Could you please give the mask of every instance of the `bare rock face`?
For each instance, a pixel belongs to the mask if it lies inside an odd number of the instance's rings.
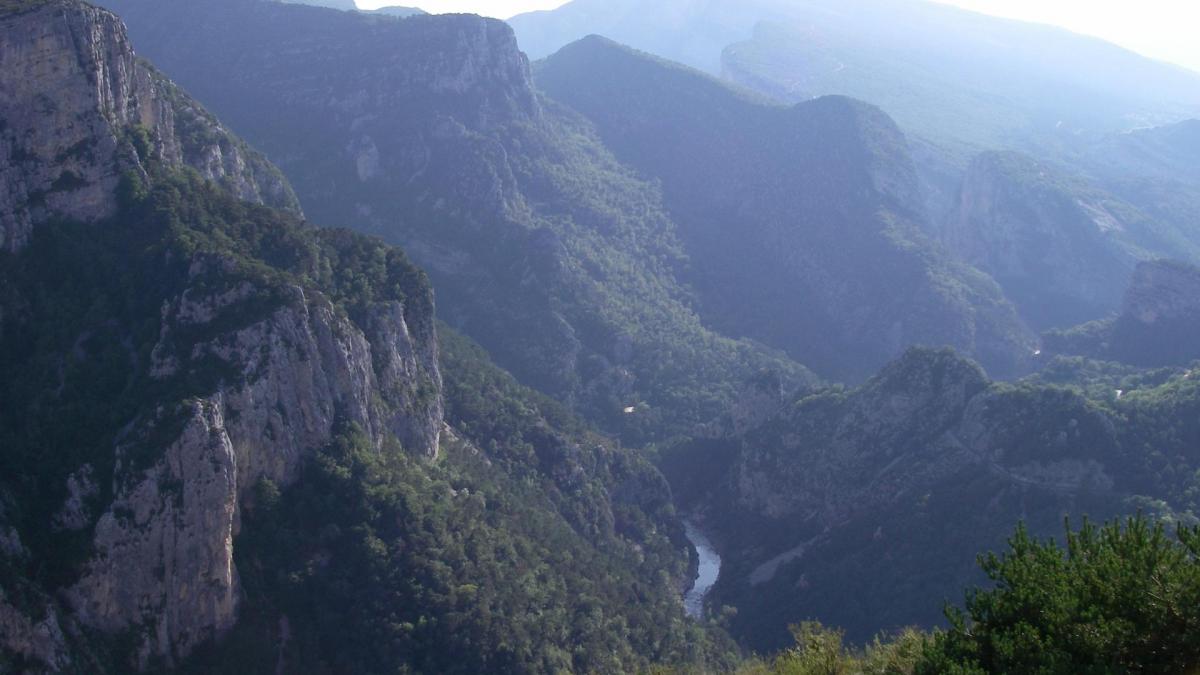
[[[1200,269],[1186,264],[1161,260],[1140,264],[1134,274],[1133,280],[1124,300],[1122,315],[1144,324],[1200,318]]]
[[[1139,264],[1124,300],[1121,313],[1106,332],[1103,357],[1145,367],[1177,366],[1186,365],[1200,358],[1200,345],[1195,337],[1200,334],[1200,268],[1180,262],[1161,260]]]
[[[227,381],[216,393],[160,409],[154,419],[137,420],[118,448],[113,502],[95,528],[95,555],[82,579],[66,593],[77,617],[85,624],[110,632],[132,629],[139,638],[141,664],[156,656],[171,661],[234,626],[240,593],[232,552],[240,508],[263,477],[283,486],[295,480],[304,457],[328,444],[343,422],[358,425],[380,446],[393,433],[411,454],[436,457],[442,423],[441,383],[432,320],[410,328],[400,303],[381,303],[370,310],[366,330],[360,329],[321,294],[290,286],[281,298],[247,283],[214,288],[213,280],[225,273],[222,260],[199,260],[191,266],[195,285],[163,308],[163,331],[153,353],[153,371],[160,380],[209,367],[226,371]],[[153,446],[161,438],[172,438],[164,454]],[[276,305],[263,312],[264,302]]]
[[[1138,259],[1146,255],[1138,246],[1142,224],[1139,213],[1114,199],[1057,175],[1052,169],[1018,153],[983,153],[972,162],[961,188],[958,207],[942,230],[942,242],[957,256],[994,277],[1032,325],[1042,328],[1097,319],[1116,309]]]
[[[33,2],[0,18],[0,164],[0,250],[16,251],[25,247],[36,224],[57,217],[86,221],[98,221],[115,213],[118,197],[117,188],[123,175],[144,176],[152,158],[170,165],[189,165],[242,198],[295,210],[297,202],[278,172],[234,138],[157,72],[136,57],[120,20],[107,11],[72,0]]]

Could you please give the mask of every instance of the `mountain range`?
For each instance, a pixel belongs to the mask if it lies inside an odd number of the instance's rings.
[[[503,22],[474,16],[246,0],[0,0],[0,672],[338,673],[347,672],[804,672],[815,663],[856,673],[1185,671],[1192,661],[1200,506],[1200,222],[1197,76],[1079,36],[912,0],[709,2],[705,0],[584,0]],[[692,585],[700,568],[717,564],[716,584]],[[1079,522],[1135,517],[1100,530]]]

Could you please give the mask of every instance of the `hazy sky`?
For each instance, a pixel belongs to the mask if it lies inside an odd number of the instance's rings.
[[[1200,3],[1196,0],[939,0],[945,3],[1000,16],[1062,26],[1076,32],[1100,37],[1151,57],[1172,62],[1200,71]]]
[[[937,0],[970,9],[1000,16],[1059,25],[1074,31],[1100,37],[1152,57],[1173,62],[1200,71],[1200,0]],[[385,5],[414,4],[429,12],[468,12],[503,18],[527,11],[552,8],[564,4],[563,0],[357,0],[362,8],[373,8]]]
[[[389,5],[416,6],[430,13],[449,13],[454,12],[473,13],[505,19],[520,13],[542,9],[550,9],[565,4],[565,0],[357,0],[358,7],[365,9],[372,9]]]

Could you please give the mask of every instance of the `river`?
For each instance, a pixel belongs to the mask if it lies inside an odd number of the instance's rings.
[[[684,520],[686,536],[697,551],[699,562],[698,572],[691,588],[684,596],[684,604],[687,615],[696,619],[704,618],[704,601],[706,596],[716,582],[720,572],[721,560],[711,542],[703,532],[690,521]]]

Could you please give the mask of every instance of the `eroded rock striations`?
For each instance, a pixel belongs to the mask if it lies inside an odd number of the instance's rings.
[[[0,501],[19,505],[20,532],[0,513],[0,649],[55,670],[67,667],[88,630],[130,636],[136,663],[172,662],[230,628],[238,618],[240,587],[232,550],[242,508],[263,478],[284,487],[296,478],[304,458],[328,445],[338,430],[353,424],[379,448],[395,441],[414,457],[435,458],[444,421],[431,287],[398,253],[376,252],[372,265],[385,276],[372,296],[358,292],[352,308],[329,257],[358,255],[365,241],[345,233],[317,234],[290,215],[246,202],[299,210],[290,188],[275,168],[226,131],[203,109],[134,55],[121,22],[108,11],[70,0],[20,4],[0,18],[0,239],[9,254],[0,259],[0,336],[12,374],[0,394],[15,407],[2,416],[6,465],[22,472],[0,482]],[[75,250],[96,251],[86,262],[97,279],[92,299],[57,295],[70,291],[38,266],[70,261]],[[73,381],[71,373],[91,368],[127,384],[82,411],[72,406],[92,384]],[[54,559],[64,573],[32,584],[9,572],[64,550],[73,541],[79,564]],[[32,422],[50,411],[61,415],[54,424],[86,430],[89,448],[55,447],[55,433]],[[138,279],[109,296],[103,284],[125,275]],[[64,315],[56,303],[83,303],[86,315]],[[56,346],[61,332],[79,334]],[[22,335],[44,335],[32,345]],[[59,386],[42,388],[43,375]]]
[[[110,632],[135,627],[147,632],[140,656],[178,657],[231,627],[237,619],[238,581],[233,559],[233,540],[238,530],[239,508],[261,478],[286,486],[295,479],[305,456],[329,444],[340,424],[357,424],[379,447],[392,434],[414,455],[435,457],[443,422],[436,348],[431,319],[410,328],[399,302],[374,306],[363,329],[347,319],[322,293],[292,285],[281,305],[245,327],[226,332],[212,328],[263,291],[246,283],[218,295],[195,290],[227,274],[219,260],[194,262],[190,275],[196,284],[164,307],[162,336],[152,352],[154,378],[166,379],[192,364],[219,363],[237,374],[212,394],[161,409],[156,417],[136,421],[117,447],[114,500],[95,525],[95,555],[81,580],[66,592],[80,621]],[[171,425],[182,427],[161,458],[145,469],[137,466],[136,452]],[[192,342],[178,334],[214,331],[210,339]],[[419,400],[422,387],[431,394],[426,401]]]
[[[194,168],[208,179],[220,182],[239,197],[287,208],[299,208],[283,177],[259,156],[225,133],[218,123],[133,53],[122,22],[106,10],[65,0],[19,3],[0,20],[0,106],[5,114],[0,129],[0,203],[7,205],[0,215],[0,250],[16,251],[25,246],[35,225],[55,217],[93,222],[112,215],[117,207],[117,187],[125,173],[145,176],[144,159],[138,154],[150,151],[169,164]]]

